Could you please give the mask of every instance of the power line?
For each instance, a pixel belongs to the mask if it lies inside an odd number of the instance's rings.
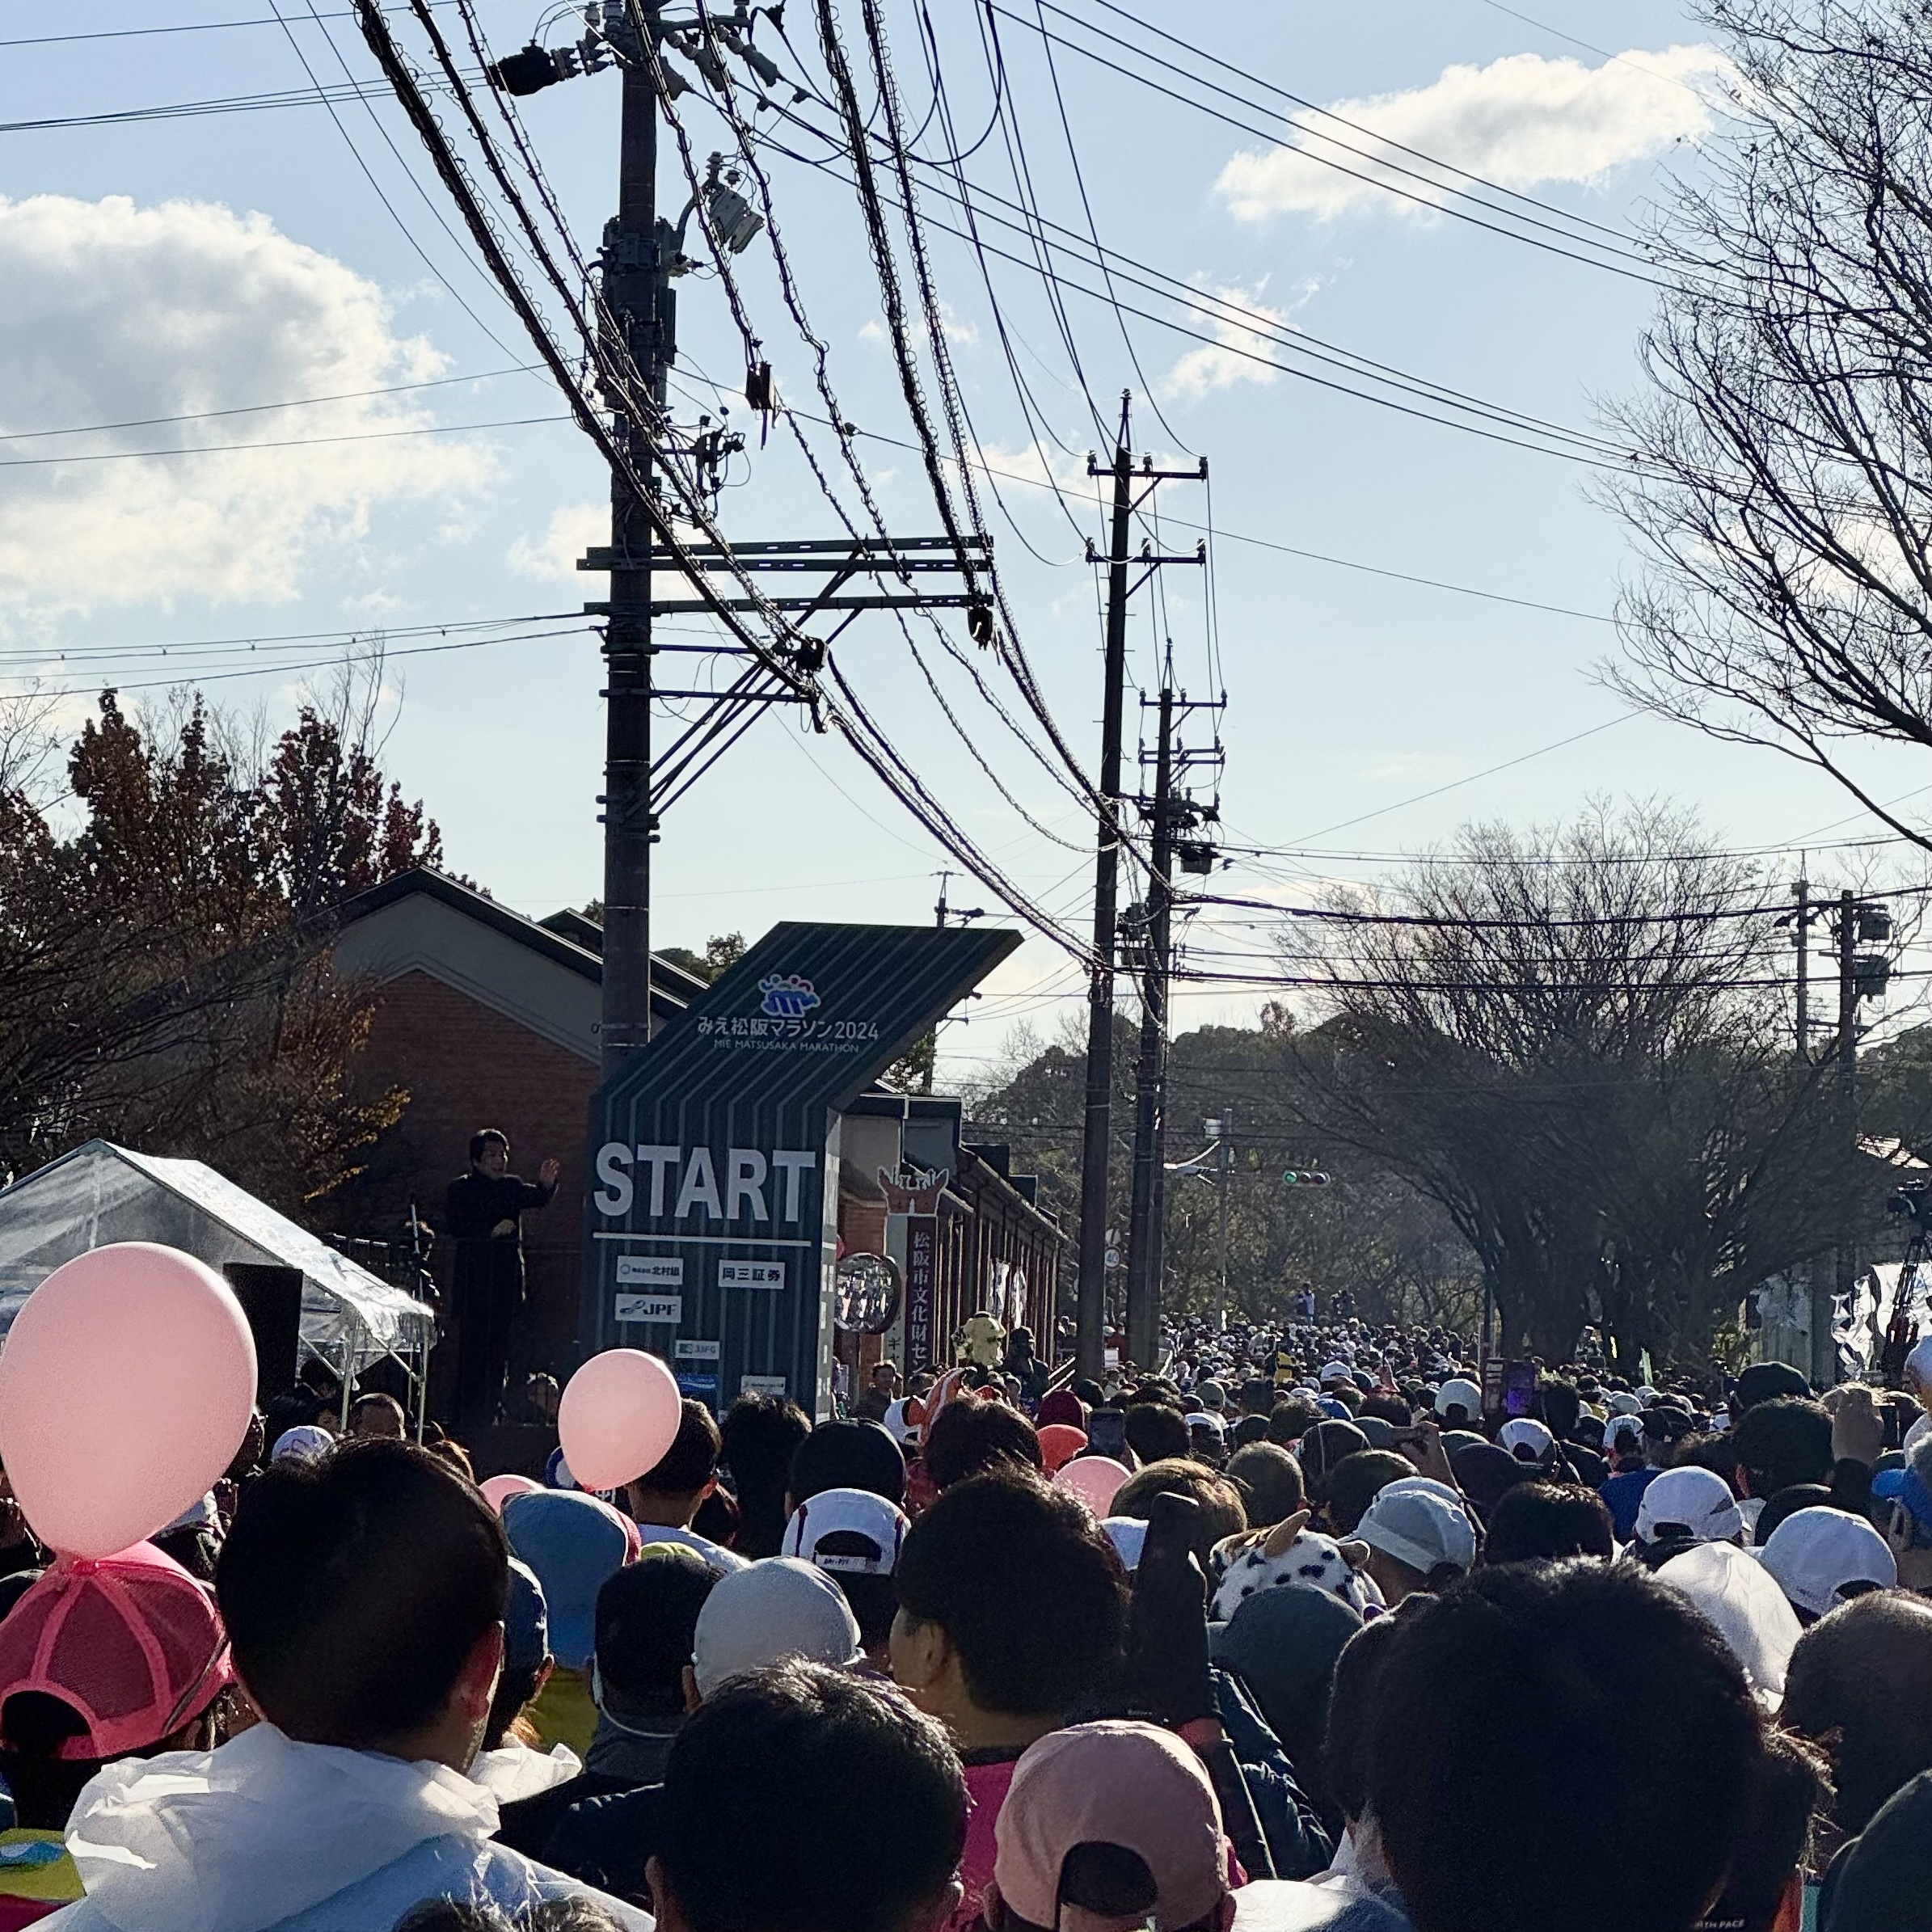
[[[294,398],[269,403],[237,406],[150,418],[25,431],[0,431],[0,443],[108,432],[138,428],[210,420],[242,414],[270,413],[285,409],[318,406],[487,381],[516,373],[537,373],[540,365],[521,365],[504,369],[318,396]]]
[[[443,424],[238,443],[196,445],[142,450],[79,453],[32,458],[0,458],[0,469],[84,464],[302,447],[453,434],[553,424],[572,420],[567,415],[551,415],[522,419],[504,419],[475,424]]]

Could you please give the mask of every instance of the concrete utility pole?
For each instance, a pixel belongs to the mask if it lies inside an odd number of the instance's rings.
[[[1158,1349],[1162,1241],[1157,1208],[1164,1128],[1170,944],[1171,879],[1175,824],[1172,792],[1175,693],[1165,685],[1159,694],[1155,787],[1153,804],[1151,871],[1145,911],[1141,981],[1141,1015],[1128,1249],[1126,1339],[1128,1359],[1152,1367]]]
[[[1178,723],[1193,711],[1220,711],[1225,700],[1193,701],[1176,695],[1169,682],[1150,706],[1158,715],[1154,796],[1138,802],[1152,829],[1151,873],[1142,923],[1141,1040],[1137,1066],[1127,1309],[1128,1353],[1136,1362],[1151,1362],[1158,1351],[1164,1260],[1166,1096],[1170,983],[1173,964],[1171,917],[1175,899],[1171,875],[1177,856],[1183,872],[1210,872],[1218,854],[1205,839],[1176,837],[1218,817],[1218,806],[1198,804],[1176,789],[1187,771],[1203,762],[1218,768],[1221,756],[1218,743],[1209,751],[1183,751],[1175,742]]]
[[[1112,480],[1105,641],[1102,754],[1098,783],[1100,808],[1094,910],[1078,1247],[1078,1365],[1083,1375],[1101,1373],[1105,1337],[1105,1297],[1118,879],[1122,826],[1120,774],[1128,608],[1133,591],[1165,563],[1203,563],[1204,544],[1192,556],[1159,557],[1145,546],[1137,558],[1130,554],[1131,517],[1162,479],[1205,479],[1206,462],[1191,470],[1156,470],[1145,458],[1137,471],[1131,451],[1131,394],[1124,394],[1113,460],[1104,468],[1090,456],[1089,476],[1110,475]],[[1129,565],[1137,561],[1145,567],[1141,578],[1130,585]],[[1089,545],[1089,560],[1101,560]],[[1147,486],[1137,496],[1136,482]]]
[[[605,828],[604,906],[600,1044],[602,1077],[610,1081],[649,1037],[651,968],[650,861],[658,822],[651,799],[652,531],[627,478],[613,473],[610,597],[605,635],[606,745],[602,814]],[[618,212],[605,230],[603,284],[614,352],[643,373],[660,416],[665,404],[667,370],[674,356],[675,300],[656,209],[658,97],[653,76],[641,59],[622,67]],[[621,413],[612,426],[648,487],[651,487],[651,438]]]
[[[1833,1280],[1829,1284],[1814,1268],[1812,1297],[1812,1380],[1814,1388],[1824,1388],[1836,1379],[1836,1356],[1832,1328],[1834,1297],[1850,1297],[1857,1277],[1856,1194],[1854,1175],[1857,1156],[1856,1066],[1858,990],[1856,951],[1859,910],[1853,892],[1841,892],[1835,933],[1837,959],[1838,1007],[1834,1066],[1834,1101],[1838,1141],[1846,1167],[1839,1198],[1839,1224]]]

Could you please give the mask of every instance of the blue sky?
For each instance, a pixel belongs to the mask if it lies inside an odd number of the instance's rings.
[[[156,656],[150,645],[390,627],[388,764],[442,823],[452,866],[538,915],[598,892],[601,721],[595,646],[581,633],[458,648],[417,627],[572,612],[601,582],[558,567],[596,527],[601,464],[534,375],[474,379],[532,359],[393,105],[348,99],[0,133],[1,419],[10,434],[173,416],[194,420],[0,445],[0,673],[66,688],[159,684],[192,666],[221,702],[285,718],[313,656],[297,644]],[[1375,879],[1386,855],[1437,843],[1470,816],[1552,820],[1596,794],[1670,795],[1700,808],[1719,838],[1757,847],[1869,833],[1839,791],[1771,753],[1720,745],[1624,709],[1591,675],[1615,642],[1609,626],[1298,558],[1242,538],[1601,615],[1634,563],[1621,525],[1588,496],[1588,467],[1419,420],[1244,360],[1239,333],[1204,343],[1131,318],[1071,292],[1064,309],[1087,390],[1107,416],[1133,386],[1139,448],[1210,459],[1217,656],[1211,660],[1203,574],[1176,567],[1135,608],[1134,676],[1152,690],[1163,635],[1191,694],[1226,688],[1225,809],[1231,844],[1259,850],[1217,883],[1290,901],[1327,878]],[[1056,102],[1038,31],[1133,30],[1095,0],[998,0],[1008,96],[1042,213],[1100,238],[1137,261],[1436,385],[1580,431],[1632,385],[1651,289],[1318,167],[1059,47]],[[1487,0],[1208,7],[1135,0],[1132,11],[1268,82],[1614,230],[1640,220],[1674,167],[1694,171],[1713,65],[1695,23],[1664,0],[1534,0],[1534,23]],[[841,741],[772,715],[668,815],[656,880],[660,943],[791,917],[927,920],[943,858]],[[996,260],[990,271],[1018,364],[1061,452],[1034,453],[977,264],[952,237],[934,234],[934,266],[973,436],[1004,481],[987,512],[1027,652],[1055,714],[1084,761],[1096,753],[1099,635],[1083,537],[1102,535],[1080,472],[1097,432],[1037,276]],[[286,94],[375,72],[350,20],[272,0],[161,0],[55,11],[0,0],[2,122]],[[1036,821],[1005,802],[943,714],[888,619],[867,618],[841,641],[845,671],[934,795],[1040,904],[1078,923],[1091,876],[1082,812],[935,651],[934,669],[974,747]],[[936,534],[850,190],[816,168],[768,156],[783,236],[880,505],[901,534]],[[560,85],[525,103],[524,121],[579,242],[593,245],[612,192],[618,83],[608,74]],[[1045,940],[1031,939],[947,1046],[959,1072],[985,1064],[1019,1019],[1049,1036],[1078,1004],[1076,975]],[[829,535],[838,528],[782,428],[760,449],[755,429],[720,513],[733,537]],[[715,280],[681,285],[679,407],[687,420],[739,382],[743,350]],[[761,237],[739,261],[745,303],[787,399],[816,411],[808,363]],[[965,0],[931,7],[955,128],[970,140],[987,124],[989,73]],[[892,7],[899,74],[915,116],[930,100],[913,7]],[[1170,546],[1190,549],[1210,512],[1206,491],[1175,482],[1160,493]],[[508,52],[537,23],[529,0],[479,0],[491,44]],[[1202,987],[1183,998],[1180,1023],[1252,1014],[1256,989]],[[83,463],[44,459],[240,442],[291,446]],[[49,43],[38,36],[252,19],[268,23]],[[979,185],[1010,192],[999,136],[966,164]],[[1200,957],[1264,946],[1259,933],[1201,926]],[[722,123],[694,94],[684,106],[698,154],[723,143]],[[396,393],[224,417],[205,413],[385,388]],[[664,658],[666,681],[711,677],[713,659]],[[1870,767],[1889,796],[1917,781],[1883,760]],[[787,22],[811,70],[811,8]],[[967,880],[955,904],[991,903]]]

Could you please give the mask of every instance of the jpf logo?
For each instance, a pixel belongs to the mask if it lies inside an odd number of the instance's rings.
[[[758,982],[761,997],[761,1012],[767,1016],[791,1020],[800,1019],[821,1003],[811,981],[796,975],[771,975]]]

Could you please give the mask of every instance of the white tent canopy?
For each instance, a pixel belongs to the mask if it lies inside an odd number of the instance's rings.
[[[217,1269],[231,1262],[299,1268],[303,1278],[300,1329],[303,1354],[316,1356],[345,1381],[376,1360],[389,1356],[419,1376],[437,1335],[431,1307],[385,1282],[200,1162],[149,1156],[97,1138],[0,1190],[0,1336],[34,1289],[61,1264],[99,1246],[137,1239],[178,1248]]]

